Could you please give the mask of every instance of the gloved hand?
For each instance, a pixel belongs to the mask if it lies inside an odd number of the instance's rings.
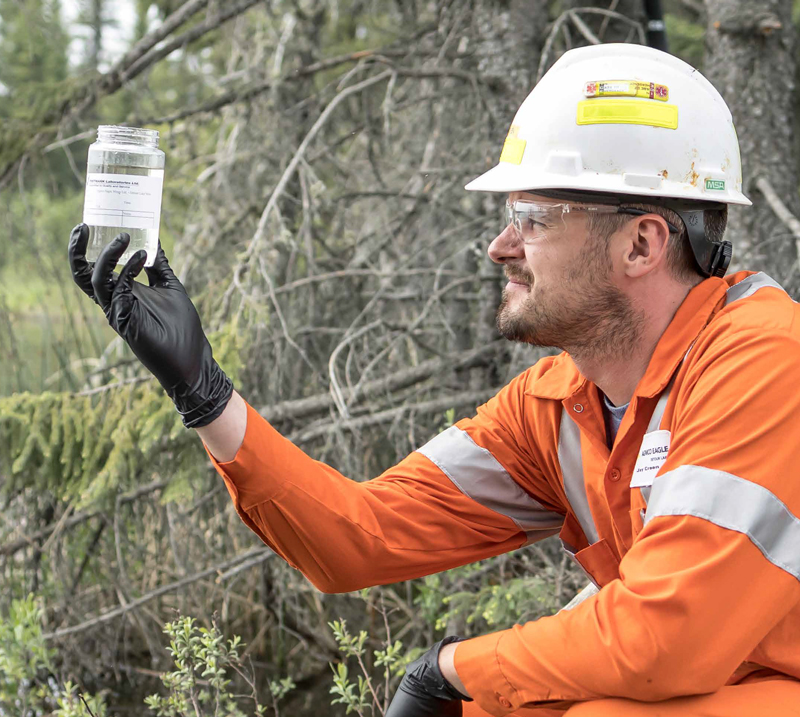
[[[465,638],[451,636],[445,638],[407,666],[405,674],[384,717],[460,717],[462,713],[462,701],[473,701],[456,690],[443,676],[438,665],[439,653],[443,645],[461,641]]]
[[[131,257],[117,276],[113,270],[131,240],[126,232],[119,235],[103,249],[95,264],[89,264],[85,257],[89,231],[85,224],[80,224],[72,230],[68,252],[73,278],[77,285],[102,308],[111,327],[125,340],[139,360],[159,381],[175,404],[186,427],[201,427],[210,423],[221,414],[232,394],[233,384],[213,359],[211,347],[203,331],[199,317],[183,286],[171,269],[160,243],[154,265],[145,269],[149,280],[149,286],[133,281],[145,265],[146,251],[140,250]]]

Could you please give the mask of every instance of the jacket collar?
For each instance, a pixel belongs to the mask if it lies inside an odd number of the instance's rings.
[[[754,272],[740,272],[723,279],[716,277],[706,279],[692,289],[687,296],[658,342],[647,368],[634,393],[642,397],[652,397],[663,391],[694,342],[719,308],[724,305],[726,291],[733,285]],[[531,377],[525,392],[535,397],[562,401],[579,392],[588,381],[581,375],[571,358],[565,351],[553,359],[550,367],[538,377]]]

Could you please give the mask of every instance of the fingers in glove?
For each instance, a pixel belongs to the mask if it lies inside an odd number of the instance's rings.
[[[117,280],[114,274],[114,268],[130,243],[130,236],[126,233],[120,233],[102,250],[96,262],[92,276],[91,281],[95,296],[102,309],[108,314],[114,288]]]
[[[135,304],[137,300],[133,293],[134,278],[140,273],[147,258],[146,250],[139,250],[131,257],[120,272],[113,290],[113,299],[111,303],[110,324],[124,337]]]
[[[73,279],[80,289],[92,299],[97,301],[92,285],[93,265],[88,262],[85,257],[89,234],[89,229],[86,224],[80,223],[71,232],[68,249],[69,262]]]
[[[159,240],[156,256],[153,265],[145,268],[148,278],[150,287],[162,287],[178,289],[185,292],[184,287],[175,275],[169,264],[164,251]]]

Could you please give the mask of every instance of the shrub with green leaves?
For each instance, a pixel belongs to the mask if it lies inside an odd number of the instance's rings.
[[[253,700],[254,715],[264,715],[269,706],[260,703],[252,670],[246,667],[238,650],[244,645],[238,635],[226,642],[215,625],[210,628],[198,627],[194,618],[185,616],[166,624],[164,631],[170,639],[168,650],[173,658],[175,670],[162,675],[162,681],[168,692],[167,696],[152,694],[144,702],[159,717],[247,717],[238,704],[239,697],[230,690],[231,680],[228,675],[234,673],[239,675],[250,688],[249,700]],[[270,682],[274,713],[278,715],[278,702],[295,687],[290,677],[277,682]]]
[[[48,709],[50,690],[47,679],[55,653],[47,646],[43,636],[42,627],[43,608],[41,601],[30,595],[24,599],[12,601],[7,617],[0,617],[0,714],[19,715],[36,714]]]
[[[403,671],[410,658],[402,652],[403,645],[401,641],[384,641],[384,649],[373,650],[374,667],[383,667],[384,685],[376,685],[365,662],[368,633],[362,629],[357,635],[350,634],[345,619],[328,623],[332,630],[339,649],[346,658],[355,658],[359,668],[359,673],[353,681],[346,659],[336,665],[331,664],[333,675],[333,685],[329,691],[334,697],[330,703],[346,705],[346,714],[354,712],[361,717],[378,714],[383,715],[388,707],[390,678]]]

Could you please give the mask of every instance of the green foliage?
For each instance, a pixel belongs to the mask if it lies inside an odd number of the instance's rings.
[[[68,680],[64,683],[62,692],[57,699],[58,708],[53,713],[53,717],[109,717],[104,697],[100,695],[83,695],[77,685]]]
[[[142,476],[172,464],[172,470],[163,472],[174,477],[176,465],[184,470],[176,478],[206,462],[202,448],[184,428],[171,402],[154,381],[139,385],[133,384],[92,396],[61,393],[15,394],[0,399],[0,471],[6,478],[0,489],[6,495],[29,489],[49,491],[58,499],[74,501],[78,508],[102,500],[118,489],[140,483]],[[171,446],[170,453],[159,449],[169,442]]]
[[[245,717],[237,702],[238,697],[230,689],[231,681],[228,677],[229,671],[237,673],[245,679],[252,688],[251,698],[254,703],[255,714],[262,715],[266,706],[259,703],[252,677],[247,675],[239,650],[243,645],[238,635],[226,642],[215,625],[210,629],[196,626],[194,618],[184,616],[166,624],[164,631],[170,639],[168,650],[173,658],[176,670],[162,675],[162,682],[169,692],[166,697],[154,694],[146,698],[145,703],[159,717],[202,717],[206,716]],[[277,705],[295,686],[290,677],[270,684],[273,701],[277,713]]]
[[[465,616],[467,624],[481,623],[491,630],[507,629],[515,624],[525,622],[542,614],[552,614],[561,607],[555,602],[552,590],[545,581],[538,577],[524,577],[509,580],[501,584],[483,584],[477,592],[460,591],[442,598],[443,605],[447,606],[447,610],[437,619],[436,628],[443,629],[449,620],[457,616]]]
[[[159,717],[247,717],[238,705],[242,696],[231,691],[230,673],[237,673],[252,688],[248,699],[253,702],[253,715],[264,715],[268,706],[259,702],[254,680],[247,670],[239,651],[244,645],[238,635],[226,641],[215,625],[210,629],[198,626],[194,618],[185,616],[165,624],[164,632],[170,639],[168,651],[173,657],[175,669],[162,675],[161,679],[168,692],[166,696],[152,694],[145,699],[145,704]],[[8,618],[0,619],[0,715],[40,715],[51,714],[55,717],[110,717],[103,695],[86,695],[72,680],[66,680],[61,686],[53,674],[53,666],[57,659],[56,652],[47,646],[42,631],[43,608],[40,601],[31,595],[27,599],[12,601]],[[278,705],[297,685],[288,677],[269,683],[274,713],[279,715]]]
[[[354,682],[346,661],[330,666],[333,672],[333,684],[329,691],[334,697],[330,704],[343,704],[346,708],[346,714],[353,712],[362,717],[369,712],[374,715],[376,705],[381,713],[378,692],[381,688],[376,688],[365,662],[368,633],[362,629],[356,636],[348,630],[346,620],[342,619],[327,623],[332,631],[339,650],[347,658],[356,658],[360,673]],[[391,641],[388,635],[382,649],[373,650],[374,662],[375,667],[383,667],[384,690],[384,702],[388,696],[388,688],[390,677],[400,673],[411,658],[402,653],[403,645],[401,641]]]
[[[16,99],[15,94],[31,85],[63,80],[66,76],[68,36],[61,22],[59,0],[27,0],[23,3],[12,0],[0,0],[0,81],[7,89],[12,99]]]
[[[704,43],[705,33],[705,28],[701,25],[677,14],[665,13],[666,32],[671,52],[693,66],[702,69],[704,61],[705,49]]]
[[[54,654],[43,639],[42,626],[43,608],[40,600],[30,595],[24,599],[12,601],[7,617],[0,619],[0,714],[25,714],[27,709],[40,709],[46,706],[48,693],[44,676],[51,670]]]
[[[331,704],[342,704],[346,706],[346,715],[355,712],[361,717],[369,707],[369,687],[367,679],[361,675],[357,675],[357,683],[350,681],[348,665],[343,662],[335,666],[331,665],[334,675],[330,693],[336,696],[331,700]]]
[[[438,630],[444,630],[452,620],[458,620],[470,628],[472,633],[477,634],[486,631],[507,629],[514,625],[557,612],[560,606],[550,584],[544,575],[509,576],[500,581],[495,577],[489,580],[482,579],[491,560],[425,577],[420,581],[415,602],[422,616]]]

